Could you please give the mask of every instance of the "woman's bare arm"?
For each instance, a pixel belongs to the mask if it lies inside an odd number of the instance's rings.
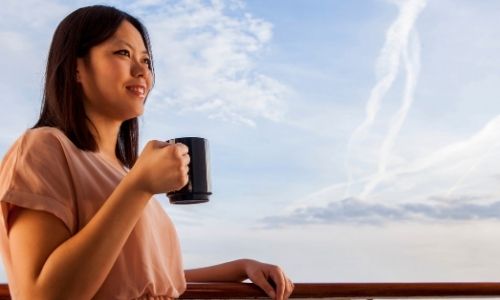
[[[243,281],[249,278],[248,277],[244,269],[244,265],[247,260],[241,259],[212,266],[200,268],[185,270],[186,281],[191,282],[234,282]]]
[[[13,221],[9,236],[10,247],[14,264],[14,275],[19,288],[21,299],[91,299],[105,280],[129,235],[143,211],[151,195],[134,190],[125,178],[118,186],[97,213],[81,231],[71,237],[69,231],[61,221],[52,215],[44,212],[26,209],[20,210]]]

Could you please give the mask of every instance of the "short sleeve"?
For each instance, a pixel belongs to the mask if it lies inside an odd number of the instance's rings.
[[[47,212],[60,219],[73,235],[75,228],[75,198],[74,187],[64,147],[54,128],[50,130],[42,128],[37,128],[28,131],[18,139],[5,156],[0,167],[0,200],[4,225],[8,233],[8,220],[9,214],[14,206]]]

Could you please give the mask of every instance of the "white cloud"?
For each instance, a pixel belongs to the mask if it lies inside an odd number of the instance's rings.
[[[201,1],[190,0],[163,6],[145,18],[152,37],[157,75],[157,82],[154,95],[156,109],[173,109],[183,111],[201,111],[210,117],[239,122],[254,126],[257,118],[264,118],[274,121],[281,121],[286,111],[285,99],[288,93],[288,88],[275,79],[261,73],[255,68],[254,63],[272,37],[272,24],[256,18],[247,13],[235,2],[214,1],[208,4]]]

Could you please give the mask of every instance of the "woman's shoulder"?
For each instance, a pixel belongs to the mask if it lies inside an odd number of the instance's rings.
[[[44,127],[31,128],[26,130],[22,136],[23,138],[34,139],[55,138],[59,139],[59,138],[63,137],[65,138],[66,136],[61,130],[55,127],[43,126]]]
[[[22,156],[27,155],[37,155],[52,157],[55,159],[58,154],[62,154],[70,150],[76,150],[76,148],[66,135],[60,129],[53,127],[38,127],[28,129],[14,142],[5,156],[18,154]]]
[[[4,155],[0,165],[0,174],[7,176],[4,174],[10,174],[21,167],[21,169],[26,168],[29,166],[33,167],[37,165],[40,165],[39,169],[45,169],[49,164],[47,163],[61,162],[64,157],[64,133],[56,128],[40,127],[41,128],[28,129],[16,139]]]
[[[43,126],[45,127],[40,127],[28,129],[24,133],[20,138],[22,141],[23,148],[28,147],[33,147],[37,148],[42,147],[46,147],[50,148],[63,146],[72,145],[72,143],[62,130],[54,127]]]

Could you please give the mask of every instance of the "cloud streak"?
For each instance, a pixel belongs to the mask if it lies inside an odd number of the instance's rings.
[[[402,104],[391,123],[388,133],[384,139],[379,156],[377,173],[364,189],[360,197],[365,198],[385,176],[390,154],[396,138],[404,122],[413,101],[413,95],[420,67],[420,48],[418,38],[413,28],[419,14],[426,4],[425,0],[395,2],[399,9],[399,15],[389,28],[386,34],[385,43],[377,60],[376,64],[377,82],[371,91],[366,107],[366,113],[364,121],[356,128],[349,140],[347,148],[348,154],[346,162],[346,166],[348,177],[348,182],[345,195],[349,196],[354,174],[352,170],[351,160],[354,144],[363,139],[369,129],[372,125],[380,109],[382,100],[391,88],[398,74],[401,59],[403,60],[406,72],[406,82]],[[413,39],[409,42],[411,32],[414,32]]]
[[[409,48],[405,48],[403,52],[403,59],[406,72],[406,83],[405,83],[403,100],[401,106],[391,123],[388,133],[384,139],[380,151],[380,155],[378,163],[378,169],[376,174],[365,187],[360,196],[362,198],[366,198],[381,181],[385,178],[392,150],[398,135],[406,119],[408,113],[414,100],[414,93],[420,68],[420,45],[418,39],[418,35],[414,33],[411,45]]]
[[[500,215],[497,204],[493,204],[500,196],[498,186],[500,179],[498,173],[500,154],[496,150],[500,145],[500,116],[497,116],[484,125],[480,130],[469,137],[436,150],[425,156],[410,161],[389,170],[386,175],[387,179],[378,191],[365,201],[359,198],[344,198],[342,193],[347,183],[341,182],[327,186],[313,193],[298,197],[284,211],[285,217],[270,218],[280,224],[291,224],[291,219],[301,222],[308,220],[312,222],[355,222],[359,221],[350,214],[342,218],[341,213],[349,213],[349,209],[343,209],[352,205],[362,206],[366,214],[362,216],[367,222],[380,223],[398,220],[413,220],[419,216],[411,213],[411,207],[428,211],[428,216],[420,215],[420,221],[427,222],[442,220],[456,220],[462,215],[463,220],[496,218],[490,214]],[[315,214],[322,210],[331,211],[335,212],[330,214],[330,218],[316,219]],[[352,183],[354,187],[365,186],[371,180],[368,176]],[[371,214],[367,211],[371,208],[378,212],[383,211],[390,213],[386,218],[383,214]],[[480,192],[484,195],[470,197]]]

